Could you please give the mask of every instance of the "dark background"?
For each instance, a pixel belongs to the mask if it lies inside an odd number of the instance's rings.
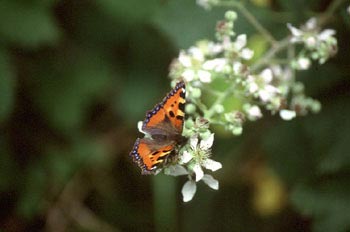
[[[126,1],[114,0],[1,0],[0,8],[0,231],[7,231],[170,231],[315,231],[319,232],[350,231],[350,93],[349,15],[344,4],[332,16],[326,26],[337,30],[339,53],[324,65],[314,64],[311,70],[298,73],[298,77],[305,83],[307,94],[320,100],[323,108],[319,114],[298,118],[290,122],[283,121],[277,116],[266,115],[262,120],[245,124],[243,135],[236,137],[217,129],[213,149],[213,158],[223,163],[223,169],[216,172],[215,177],[220,181],[220,190],[214,191],[200,183],[195,197],[190,203],[182,203],[180,190],[186,179],[159,175],[155,177],[141,176],[139,168],[132,163],[128,155],[138,134],[136,123],[144,118],[144,114],[169,91],[168,67],[172,59],[178,56],[179,49],[186,49],[202,38],[213,39],[216,22],[224,17],[224,8],[206,11],[189,0],[130,0]],[[323,0],[301,1],[275,0],[271,1],[246,1],[246,7],[277,38],[282,38],[290,32],[285,28],[288,21],[298,26],[312,16],[317,16],[325,10],[331,1]],[[262,38],[240,14],[235,26],[236,32],[248,34],[249,46],[256,50],[256,60],[263,53]]]

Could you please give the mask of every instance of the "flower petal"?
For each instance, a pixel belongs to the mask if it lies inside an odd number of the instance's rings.
[[[288,28],[291,32],[293,36],[298,37],[302,36],[303,32],[297,28],[293,26],[289,23],[287,25]]]
[[[203,178],[204,174],[204,173],[200,165],[199,164],[195,164],[193,168],[194,173],[195,171],[196,182],[197,182]]]
[[[185,151],[182,153],[182,157],[181,155],[179,163],[185,164],[189,162],[193,157],[191,153],[187,151]]]
[[[206,159],[202,164],[202,166],[206,168],[207,169],[212,170],[210,171],[215,171],[222,168],[222,164],[219,162],[215,161],[211,159]]]
[[[270,83],[272,81],[273,77],[273,73],[271,69],[267,68],[263,70],[260,74],[260,75],[263,79],[265,83]]]
[[[196,192],[196,182],[192,181],[193,180],[188,180],[184,185],[181,192],[182,192],[183,197],[183,201],[186,202],[191,201],[194,196]]]
[[[202,70],[198,70],[198,74],[197,72],[200,81],[204,83],[210,83],[211,81],[211,73],[207,71]]]
[[[290,120],[294,118],[295,116],[296,118],[296,112],[291,110],[281,110],[280,113],[280,117],[285,120]]]
[[[187,69],[182,73],[182,77],[188,82],[190,82],[194,79],[195,75],[195,72],[191,69]]]
[[[202,179],[204,183],[205,183],[211,188],[215,190],[218,190],[219,188],[219,182],[210,175],[206,174]]]
[[[190,47],[189,52],[192,56],[195,59],[199,61],[203,61],[204,59],[204,55],[201,49],[197,47]]]
[[[179,62],[185,67],[191,67],[192,63],[191,59],[185,52],[181,51],[178,58]]]
[[[298,68],[301,70],[306,70],[310,67],[311,63],[310,59],[309,59],[305,57],[301,57],[297,60],[298,66]]]
[[[203,150],[207,150],[211,148],[213,144],[214,138],[214,133],[212,133],[205,139],[201,140],[200,144],[200,148]]]
[[[188,174],[188,172],[183,166],[179,165],[174,165],[170,166],[166,168],[165,167],[164,173],[167,175],[175,176],[186,175]]]
[[[310,18],[306,23],[305,26],[307,30],[312,30],[316,29],[317,23],[317,19],[314,17]]]
[[[262,113],[259,107],[255,105],[250,107],[247,110],[248,116],[251,120],[255,120],[262,117]]]
[[[334,35],[335,35],[336,31],[332,29],[326,29],[324,30],[318,35],[318,39],[325,41],[330,37]]]
[[[210,60],[207,61],[202,65],[203,69],[211,71],[221,72],[224,68],[227,62],[225,58],[218,58]]]
[[[191,137],[189,142],[192,149],[195,150],[197,147],[198,141],[198,137],[197,136],[193,136]]]
[[[240,75],[243,69],[243,64],[240,62],[237,61],[233,62],[233,70],[235,75]]]
[[[240,50],[244,47],[245,47],[247,42],[247,38],[246,34],[240,34],[242,35],[238,35],[234,45],[236,50]]]
[[[250,49],[246,48],[242,49],[241,53],[241,57],[246,60],[250,60],[254,55],[254,51]]]

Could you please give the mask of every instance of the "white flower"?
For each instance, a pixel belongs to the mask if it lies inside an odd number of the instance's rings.
[[[186,164],[193,163],[192,170],[196,175],[196,181],[201,180],[204,174],[202,168],[203,167],[209,170],[214,171],[218,170],[218,169],[222,168],[222,164],[209,158],[211,154],[211,149],[214,139],[214,134],[212,133],[207,137],[199,141],[198,136],[193,136],[189,139],[190,149],[189,151],[185,150],[181,155],[179,163],[182,164]]]
[[[262,113],[259,107],[255,105],[251,106],[252,105],[246,105],[244,106],[246,113],[247,111],[248,117],[249,119],[254,121],[254,120],[258,119],[262,117]]]
[[[305,40],[304,42],[306,46],[306,47],[311,48],[313,48],[317,46],[317,40],[316,36],[309,36],[304,39]]]
[[[273,75],[272,70],[267,68],[263,70],[260,74],[255,76],[251,75],[250,74],[247,78],[247,88],[250,93],[258,97],[264,102],[270,102],[278,93],[279,95],[279,90],[274,86],[271,84],[273,80]]]
[[[272,98],[280,91],[277,88],[271,85],[266,85],[265,87],[260,89],[258,92],[260,99],[264,102],[268,102],[272,100]]]
[[[249,75],[247,79],[248,89],[250,93],[254,93],[258,91],[259,87],[257,83],[255,81],[255,77],[253,75]]]
[[[295,116],[296,118],[296,112],[291,110],[281,110],[279,113],[281,118],[285,120],[290,120],[294,118]]]
[[[252,51],[252,50],[248,48],[243,48],[245,49],[242,49],[241,53],[241,57],[246,60],[250,60],[254,55],[254,51]]]
[[[182,66],[187,67],[187,68],[192,66],[192,64],[191,57],[188,55],[183,51],[181,51],[178,58],[179,61]]]
[[[272,65],[271,68],[274,78],[275,78],[283,82],[288,81],[290,81],[292,77],[292,71],[290,67],[288,66],[283,67],[283,69],[281,65]],[[283,86],[281,85],[280,84],[279,89]]]
[[[213,56],[218,54],[219,53],[223,51],[223,46],[220,44],[212,42],[209,42],[208,45],[208,54]]]
[[[240,75],[242,72],[243,68],[243,64],[241,62],[235,61],[237,62],[234,62],[232,67],[233,67],[234,74],[236,75]]]
[[[311,63],[310,59],[309,59],[305,57],[301,57],[297,60],[298,68],[298,69],[302,70],[306,70],[310,67]]]
[[[242,35],[238,35],[234,44],[234,48],[238,51],[242,49],[242,48],[246,46],[247,41],[247,37],[246,34],[240,34]]]
[[[200,81],[204,83],[210,83],[211,81],[211,73],[207,71],[202,70],[198,70],[197,74]]]
[[[195,72],[191,69],[187,69],[182,73],[182,77],[188,82],[192,81],[193,80],[195,76]]]
[[[269,83],[271,82],[273,78],[273,74],[271,69],[267,68],[263,70],[260,75],[263,79],[265,83]]]
[[[224,58],[218,58],[210,60],[209,60],[203,63],[202,68],[206,70],[218,72],[222,72],[223,71],[226,64],[227,64],[227,60]]]
[[[165,174],[174,176],[183,175],[188,175],[189,180],[185,183],[182,189],[183,201],[187,202],[191,200],[195,194],[196,190],[196,183],[201,180],[211,188],[217,190],[219,187],[219,182],[210,175],[204,173],[203,168],[213,171],[215,171],[223,167],[220,163],[209,158],[214,139],[214,135],[215,134],[211,133],[203,139],[199,140],[198,136],[192,136],[189,140],[189,145],[190,149],[183,151],[179,159],[179,164],[168,167],[165,170]]]
[[[347,9],[348,14],[350,15],[350,4]]]
[[[204,61],[204,56],[203,52],[200,48],[196,47],[192,47],[188,50],[189,53],[195,60],[200,61]]]
[[[301,51],[306,54],[303,56],[307,55],[311,58],[320,62],[318,63],[324,63],[327,59],[335,54],[337,50],[337,41],[335,37],[335,30],[331,29],[326,29],[321,32],[319,27],[318,27],[316,18],[311,18],[299,29],[294,27],[290,24],[286,24],[292,34],[291,42],[296,43],[302,43],[306,47]]]

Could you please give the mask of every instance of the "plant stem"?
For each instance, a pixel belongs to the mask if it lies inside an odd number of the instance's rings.
[[[220,1],[219,6],[234,7],[238,9],[240,11],[250,24],[254,26],[256,30],[264,36],[267,41],[273,46],[275,45],[277,41],[276,40],[268,30],[263,27],[260,23],[246,8],[243,4],[239,2],[234,1],[232,2],[221,2]]]
[[[252,73],[256,72],[258,70],[263,66],[269,63],[270,63],[271,59],[279,52],[287,48],[290,42],[290,36],[287,36],[287,37],[278,42],[276,42],[275,46],[271,47],[271,49],[262,57],[254,64],[252,65],[251,70]]]
[[[214,109],[215,111],[215,106],[219,104],[223,104],[222,103],[229,94],[231,94],[234,89],[234,87],[230,86],[232,87],[230,87],[224,92],[219,95],[216,100],[212,105],[208,111],[206,112],[205,117],[209,119],[213,116],[215,112]]]
[[[278,42],[257,20],[245,7],[242,3],[235,1],[230,2],[224,1],[217,4],[220,6],[230,7],[234,7],[240,10],[243,15],[271,44],[271,48],[266,52],[264,56],[259,59],[256,63],[251,66],[250,72],[255,73],[263,67],[268,64],[273,60],[277,58],[274,57],[280,52],[288,48],[288,59],[292,59],[295,55],[294,48],[290,46],[291,44],[290,42],[291,36],[288,36]],[[325,12],[319,16],[319,24],[322,25],[329,21],[333,14],[340,5],[346,1],[342,0],[334,0],[329,6]],[[222,103],[234,90],[234,86],[228,88],[225,92],[217,96],[217,98],[205,115],[209,119],[214,115],[215,111],[215,106]],[[293,76],[295,75],[293,72]]]
[[[319,18],[319,25],[323,25],[327,23],[337,9],[345,0],[335,0],[333,1],[332,1],[326,10]]]
[[[154,214],[156,230],[154,231],[167,231],[171,232],[174,231],[178,231],[177,224],[176,209],[177,203],[176,199],[177,199],[175,192],[176,192],[176,180],[170,176],[162,175],[158,175],[153,177],[154,209],[155,214]]]

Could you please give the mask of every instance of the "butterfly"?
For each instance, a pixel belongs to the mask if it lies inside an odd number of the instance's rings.
[[[186,100],[185,97],[185,83],[181,81],[176,84],[176,85],[164,98],[161,102],[155,105],[153,109],[147,112],[145,119],[142,124],[142,131],[146,134],[144,138],[137,138],[130,155],[135,163],[141,168],[141,173],[146,175],[149,174],[156,174],[166,163],[169,156],[174,153],[177,146],[179,144],[183,141],[182,133],[185,113],[184,109]]]

